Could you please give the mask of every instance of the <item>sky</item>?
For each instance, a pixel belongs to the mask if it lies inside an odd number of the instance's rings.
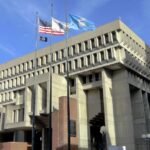
[[[49,21],[51,17],[51,15],[59,20],[64,21],[66,14],[72,14],[82,16],[95,23],[96,27],[100,26],[113,21],[120,18],[123,22],[127,25],[138,35],[150,46],[150,0],[0,0],[0,19],[1,17],[0,26],[0,65],[16,58],[21,57],[32,52],[36,50],[36,31],[37,27],[36,22],[36,11],[42,19]],[[56,43],[65,39],[65,36],[48,36],[49,39],[47,43],[43,42],[38,42],[38,49],[45,47],[53,43]],[[84,31],[71,31],[68,36],[71,37],[79,34]],[[51,5],[53,2],[53,9],[51,9]]]

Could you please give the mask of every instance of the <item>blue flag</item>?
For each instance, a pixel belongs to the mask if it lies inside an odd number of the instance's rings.
[[[85,18],[78,16],[73,15],[69,15],[70,21],[69,27],[70,29],[79,30],[95,30],[96,28],[94,23],[90,21]]]

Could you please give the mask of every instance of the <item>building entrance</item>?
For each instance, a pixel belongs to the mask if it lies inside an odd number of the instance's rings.
[[[104,114],[103,113],[99,113],[91,120],[90,121],[90,136],[91,146],[91,150],[106,150],[106,140],[105,131],[105,127]]]

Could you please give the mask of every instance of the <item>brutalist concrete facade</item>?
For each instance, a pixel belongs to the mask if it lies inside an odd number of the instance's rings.
[[[37,132],[37,143],[41,143],[40,147],[44,150],[46,146],[47,115],[49,112],[49,100],[50,92],[49,67],[51,62],[53,75],[52,76],[52,106],[53,116],[57,116],[57,112],[62,109],[59,104],[61,97],[66,95],[67,91],[66,84],[66,58],[68,57],[69,72],[70,80],[70,96],[76,101],[77,109],[76,107],[77,115],[73,120],[73,134],[76,138],[76,145],[78,149],[98,149],[99,145],[103,141],[99,141],[99,131],[102,125],[106,127],[106,146],[108,147],[112,145],[119,146],[126,146],[127,150],[147,150],[148,145],[142,137],[143,134],[149,135],[150,131],[150,53],[150,49],[140,37],[139,37],[121,21],[118,20],[98,28],[94,31],[84,33],[78,36],[68,39],[68,45],[66,49],[66,42],[62,42],[38,51],[36,54],[34,53],[28,55],[9,62],[5,64],[0,65],[0,126],[1,142],[14,141],[22,141],[31,142],[31,122],[34,87],[35,85],[35,100],[36,98],[35,109]],[[57,129],[53,130],[53,135],[56,139]],[[36,55],[36,67],[34,67],[35,57]],[[57,122],[55,117],[53,117],[54,122]],[[59,136],[63,137],[60,131]],[[60,147],[56,147],[52,149],[57,149]]]

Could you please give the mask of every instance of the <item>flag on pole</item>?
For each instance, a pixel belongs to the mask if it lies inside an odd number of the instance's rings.
[[[38,20],[39,28],[38,29],[39,33],[49,34],[53,33],[52,32],[51,24],[50,23],[39,18]]]
[[[69,27],[70,29],[79,30],[95,30],[96,28],[94,23],[90,21],[85,18],[79,16],[73,15],[69,15],[70,22]]]
[[[47,37],[40,36],[40,41],[45,42],[49,41],[48,40]]]
[[[65,23],[58,20],[54,18],[52,18],[52,27],[53,35],[64,35],[65,33],[66,28],[66,24]]]

